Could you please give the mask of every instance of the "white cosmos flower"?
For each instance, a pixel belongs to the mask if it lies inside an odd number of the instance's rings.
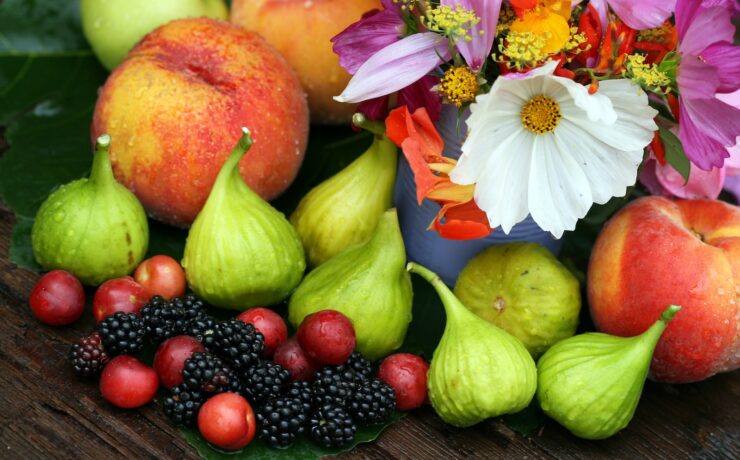
[[[529,73],[498,78],[489,93],[477,97],[467,121],[469,134],[462,147],[462,155],[450,175],[453,182],[460,184],[475,184],[475,201],[486,213],[492,228],[501,227],[506,234],[530,213],[539,227],[560,238],[565,230],[572,230],[594,203],[604,204],[613,196],[624,196],[627,188],[635,183],[638,167],[642,160],[644,147],[649,144],[657,127],[653,120],[657,112],[649,107],[646,93],[626,79],[602,81],[596,94],[589,94],[587,87],[566,78],[553,76],[557,63],[551,62]]]

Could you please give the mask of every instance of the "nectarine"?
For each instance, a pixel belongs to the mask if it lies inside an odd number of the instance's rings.
[[[258,32],[280,51],[297,72],[308,95],[312,123],[348,124],[357,106],[350,104],[343,104],[333,100],[333,96],[339,95],[348,83],[350,76],[339,64],[338,57],[333,53],[330,39],[352,23],[360,19],[365,12],[382,7],[379,0],[233,0],[231,11],[231,21],[248,29]]]
[[[110,154],[116,178],[134,192],[152,217],[174,225],[185,226],[191,223],[203,205],[220,169],[240,135],[242,126],[250,128],[255,145],[241,161],[240,170],[247,183],[266,200],[275,198],[292,182],[302,162],[307,141],[308,115],[305,95],[294,72],[280,54],[258,35],[228,23],[204,18],[176,20],[156,29],[141,41],[106,81],[96,105],[93,121],[93,138],[106,131],[111,137]]]
[[[740,302],[740,208],[715,200],[671,200],[660,197],[646,197],[637,200],[621,210],[607,223],[594,246],[588,271],[588,295],[592,316],[598,329],[607,333],[623,336],[635,336],[646,330],[669,304],[681,305],[682,309],[668,326],[655,349],[650,374],[655,380],[678,383],[699,381],[717,373],[737,369],[740,365],[738,326]]]

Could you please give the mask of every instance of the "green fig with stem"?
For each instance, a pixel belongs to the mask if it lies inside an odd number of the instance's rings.
[[[577,436],[587,439],[602,439],[610,437],[626,427],[634,415],[650,366],[654,350],[662,334],[669,322],[682,307],[670,304],[653,325],[642,334],[634,337],[619,337],[601,333],[586,333],[569,338],[557,343],[542,356],[538,363],[538,386],[537,397],[543,411]]]
[[[220,171],[205,204],[190,229],[186,242],[182,263],[189,286],[199,296],[212,305],[224,308],[243,310],[254,306],[275,304],[288,296],[301,280],[305,267],[304,253],[296,231],[282,214],[265,201],[249,187],[243,179],[238,168],[239,161],[253,144],[249,130],[242,127],[242,135]]]
[[[409,273],[405,270],[406,256],[396,210],[391,209],[382,214],[371,239],[360,245],[352,247],[333,257],[309,273],[293,294],[290,300],[288,311],[291,324],[297,328],[306,316],[321,310],[330,309],[340,311],[352,320],[356,332],[357,350],[370,360],[382,358],[401,346],[412,318],[412,308],[413,292]]]
[[[300,202],[290,219],[300,235],[310,265],[317,266],[349,247],[364,242],[370,238],[384,211],[392,206],[392,196],[397,166],[397,149],[394,143],[386,137],[384,124],[367,120],[364,115],[358,113],[353,116],[353,124],[374,134],[373,142],[367,150],[349,165],[341,171],[312,189]]]
[[[433,355],[427,377],[429,397],[431,404],[439,416],[447,423],[460,427],[470,426],[492,417],[520,411],[528,406],[535,394],[537,382],[536,366],[530,354],[519,339],[476,315],[466,308],[437,275],[424,267],[412,262],[408,264],[408,270],[423,277],[434,287],[442,301],[446,315],[446,323],[443,335]]]
[[[32,229],[32,246],[35,258],[45,270],[61,269],[71,272],[86,285],[97,285],[109,279],[129,275],[146,254],[149,234],[146,213],[137,198],[125,187],[115,180],[112,169],[109,150],[111,139],[109,135],[103,134],[97,138],[90,178],[81,178],[60,187],[47,198],[38,211]]]

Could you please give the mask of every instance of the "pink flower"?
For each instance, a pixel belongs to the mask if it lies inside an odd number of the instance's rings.
[[[727,148],[735,145],[736,136],[740,133],[740,110],[715,97],[718,92],[726,93],[735,91],[740,85],[740,51],[731,44],[735,33],[730,11],[725,6],[705,6],[700,0],[678,0],[675,15],[679,40],[678,51],[681,59],[677,73],[677,81],[680,94],[679,103],[679,136],[687,156],[697,167],[709,172],[714,167],[721,167],[729,155]]]
[[[403,89],[399,90],[397,94],[397,107],[407,106],[409,110],[413,112],[420,108],[426,108],[428,114],[432,121],[438,122],[442,106],[442,101],[438,92],[431,91],[432,88],[439,83],[439,78],[432,75],[427,75]],[[358,108],[368,119],[375,120],[383,120],[388,116],[389,106],[389,97],[387,95],[361,102]]]
[[[603,30],[608,23],[607,15],[609,6],[623,22],[630,27],[637,30],[641,30],[659,27],[670,17],[674,10],[676,0],[591,0],[590,3],[597,11],[602,25]]]
[[[374,54],[387,46],[400,40],[406,31],[406,25],[401,15],[397,4],[390,0],[382,0],[384,10],[373,10],[367,13],[358,21],[352,24],[331,39],[333,50],[339,57],[339,64],[351,74],[356,73],[360,66]]]
[[[441,0],[441,5],[452,6],[459,5],[469,10],[475,11],[477,15],[480,19],[479,23],[473,26],[470,32],[471,41],[458,40],[457,44],[457,49],[464,58],[469,67],[476,72],[480,70],[485,62],[491,51],[497,27],[502,0]]]

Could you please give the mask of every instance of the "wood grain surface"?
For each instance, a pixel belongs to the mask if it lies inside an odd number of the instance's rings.
[[[95,383],[76,378],[64,360],[72,341],[92,330],[94,322],[90,310],[76,325],[57,328],[42,325],[33,318],[27,305],[27,296],[40,275],[17,267],[8,261],[8,248],[13,222],[12,213],[0,205],[0,459],[62,458],[66,459],[165,458],[198,458],[197,454],[168,421],[158,406],[152,404],[140,410],[127,411],[114,408],[102,399]],[[498,421],[491,420],[468,429],[456,429],[442,423],[429,407],[413,413],[385,431],[375,443],[362,445],[341,458],[390,459],[487,459],[494,458],[539,459],[552,458],[575,459],[740,459],[740,373],[736,371],[695,384],[671,385],[648,382],[633,421],[627,429],[610,439],[596,442],[580,440],[550,420],[532,436],[522,437]]]

